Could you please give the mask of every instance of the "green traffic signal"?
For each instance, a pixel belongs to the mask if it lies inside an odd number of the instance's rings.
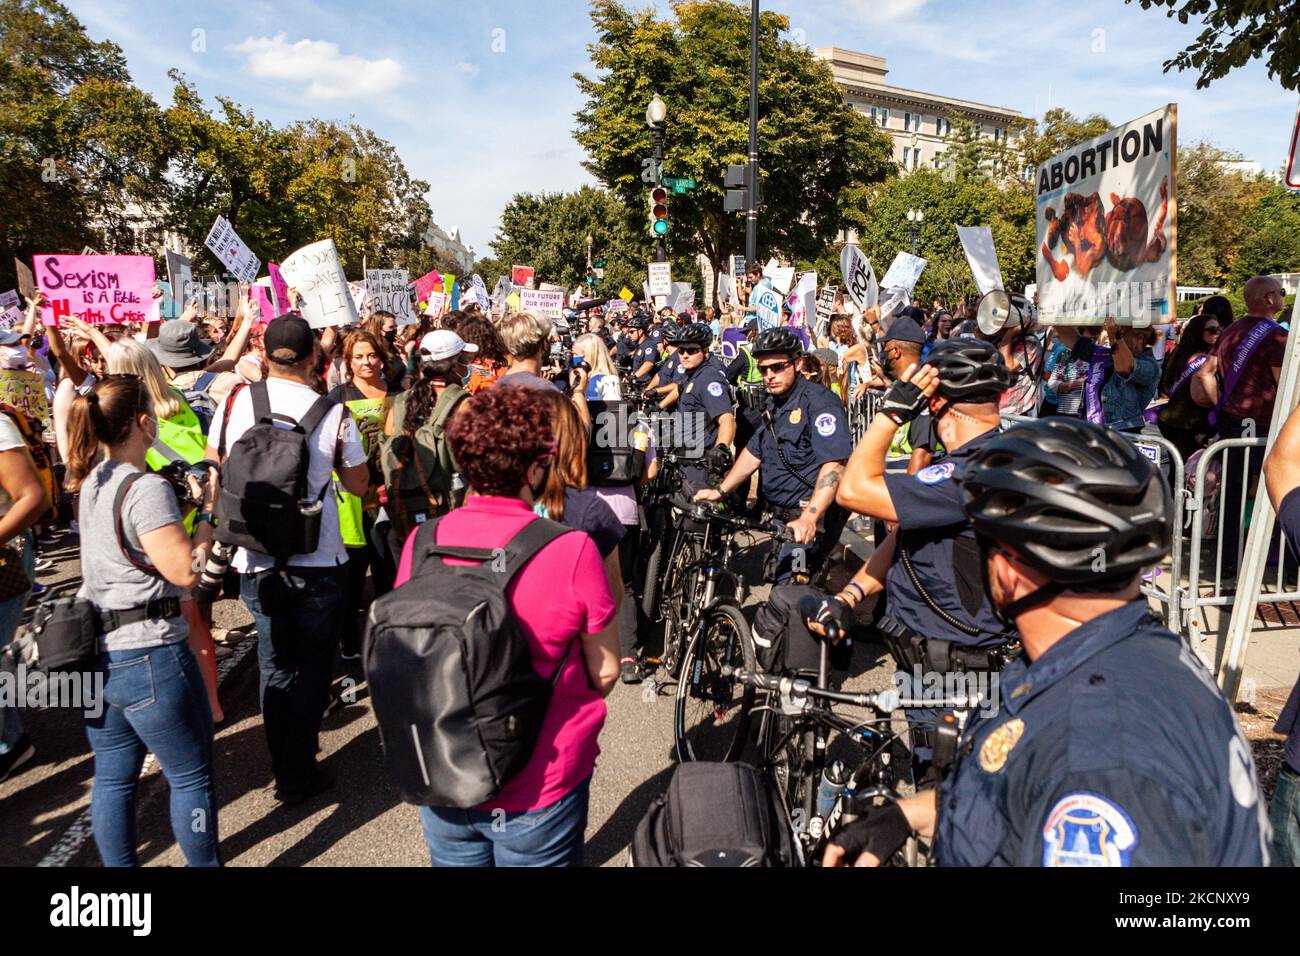
[[[661,236],[666,235],[668,228],[668,223],[664,220],[660,219],[655,221],[652,227],[655,234]]]

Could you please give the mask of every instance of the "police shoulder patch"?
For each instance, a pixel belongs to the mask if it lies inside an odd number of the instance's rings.
[[[1043,844],[1042,865],[1054,867],[1081,866],[1129,866],[1139,836],[1133,821],[1123,809],[1105,796],[1087,791],[1077,791],[1061,797],[1050,811],[1042,829]]]
[[[915,476],[918,481],[928,485],[938,484],[951,478],[955,470],[955,466],[951,461],[932,465],[918,471]]]
[[[816,417],[814,424],[819,435],[829,438],[834,435],[837,429],[837,422],[834,414],[827,412]]]
[[[707,390],[710,395],[714,397],[719,397],[723,394],[724,386],[722,382],[715,381],[708,384]]]

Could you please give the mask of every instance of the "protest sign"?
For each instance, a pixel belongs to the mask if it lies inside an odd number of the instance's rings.
[[[745,274],[746,260],[744,255],[733,255],[730,257],[731,271],[731,275],[733,279],[737,279]]]
[[[816,304],[817,332],[819,336],[826,334],[829,326],[830,318],[833,313],[835,300],[838,290],[835,285],[827,285],[822,288]]]
[[[288,285],[283,276],[277,263],[268,263],[268,276],[270,280],[271,295],[275,310],[271,316],[267,317],[268,321],[272,318],[290,311],[290,305],[288,291]]]
[[[564,290],[547,290],[526,288],[519,293],[519,311],[530,312],[539,316],[555,319],[563,316]]]
[[[506,302],[508,297],[512,291],[512,285],[508,276],[502,276],[498,280],[493,289],[491,296],[493,310],[497,312],[503,312],[506,307]]]
[[[534,267],[529,266],[513,265],[511,279],[513,284],[529,289],[533,289],[533,284],[535,273]]]
[[[471,286],[470,293],[472,300],[476,302],[484,312],[490,310],[491,303],[484,280],[477,274],[471,275]]]
[[[30,299],[35,295],[36,287],[33,272],[24,262],[16,258],[14,260],[18,290],[25,299]]]
[[[879,287],[869,259],[861,251],[856,245],[848,244],[843,247],[840,260],[841,272],[846,292],[860,310],[875,308],[878,301]]]
[[[435,269],[416,279],[416,303],[428,303],[430,294],[436,291],[441,291],[442,283],[442,277]]]
[[[272,296],[271,281],[269,277],[264,277],[254,282],[250,290],[250,299],[256,303],[259,309],[260,321],[264,323],[273,320],[278,314]]]
[[[12,306],[7,306],[0,313],[0,329],[9,330],[13,329],[23,324],[25,320],[24,312]]]
[[[763,275],[771,280],[772,286],[783,295],[789,294],[796,271],[793,267],[785,267],[777,265],[775,260],[770,260],[768,265],[764,267]]]
[[[313,328],[355,324],[360,321],[333,239],[326,239],[305,246],[295,251],[280,264],[280,271],[286,282],[298,291],[300,313]]]
[[[42,422],[50,416],[43,375],[38,372],[5,369],[0,371],[0,404],[8,405],[24,413],[28,418]]]
[[[606,311],[612,315],[629,311],[629,303],[625,300],[621,298],[614,298],[607,304]]]
[[[735,281],[731,276],[724,274],[720,274],[716,276],[717,296],[718,302],[725,303],[739,304],[737,296],[736,285]]]
[[[372,312],[386,311],[395,316],[399,325],[413,324],[418,320],[410,308],[410,298],[408,290],[409,278],[407,270],[397,269],[368,269],[365,274]]]
[[[655,262],[648,264],[648,294],[654,296],[669,296],[672,290],[671,269],[671,264],[667,262]]]
[[[889,269],[880,283],[880,288],[887,290],[901,289],[910,295],[929,260],[899,251]]]
[[[119,324],[160,321],[160,302],[152,297],[155,280],[154,259],[149,256],[85,256],[48,254],[35,256],[35,281],[47,300],[42,307],[42,322],[49,327],[68,317],[74,317],[91,324]]]
[[[10,290],[0,294],[0,309],[17,308],[21,309],[21,301],[17,290]]]
[[[236,233],[232,225],[224,217],[219,215],[213,225],[205,240],[205,245],[230,271],[241,282],[250,283],[256,278],[261,266],[260,260],[252,252]]]
[[[516,312],[521,311],[521,293],[517,291],[512,290],[506,298],[506,304],[509,311]]]
[[[370,300],[368,288],[364,282],[354,282],[348,281],[348,288],[353,300],[354,306],[359,316],[366,314],[366,308]]]
[[[760,282],[751,293],[749,305],[756,310],[757,322],[757,327],[760,332],[780,325],[781,319],[781,297],[772,286],[770,282]]]
[[[448,297],[445,292],[437,291],[428,293],[428,297],[425,301],[425,314],[433,316],[441,316],[446,305]]]
[[[693,287],[688,283],[672,282],[669,297],[670,307],[674,313],[680,313],[692,309],[695,301],[695,293]]]
[[[1172,318],[1176,296],[1176,104],[1169,104],[1068,149],[1039,166],[1036,174],[1037,282],[1039,317],[1048,323],[1099,324],[1109,315],[1121,323],[1142,325]]]
[[[630,303],[634,297],[634,293],[625,286],[620,291],[618,295],[625,303]]]
[[[993,241],[991,228],[987,226],[970,227],[958,225],[957,231],[979,292],[984,295],[996,289],[1001,290],[1005,289]]]
[[[171,250],[166,250],[165,255],[171,296],[170,300],[172,308],[169,314],[164,308],[164,317],[169,318],[178,318],[193,295],[191,262],[189,258]]]
[[[789,305],[791,312],[791,326],[801,327],[810,322],[810,318],[815,314],[817,275],[813,270],[800,275],[790,296]]]

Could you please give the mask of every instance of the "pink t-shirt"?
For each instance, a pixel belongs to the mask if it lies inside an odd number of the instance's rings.
[[[541,676],[550,678],[571,643],[534,751],[526,767],[504,787],[499,795],[478,809],[519,812],[547,807],[561,799],[592,774],[599,751],[597,739],[607,713],[603,697],[590,686],[582,651],[581,635],[600,631],[615,618],[616,606],[608,585],[604,564],[589,535],[575,531],[549,544],[509,584],[506,595],[532,651],[532,663]],[[437,540],[442,545],[491,549],[504,546],[527,522],[538,517],[526,503],[516,498],[473,496],[439,522]],[[404,544],[395,582],[399,586],[411,577],[414,531]]]

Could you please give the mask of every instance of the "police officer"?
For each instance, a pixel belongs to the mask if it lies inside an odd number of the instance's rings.
[[[1140,575],[1169,553],[1173,509],[1168,490],[1156,470],[1125,438],[1079,419],[1053,417],[1011,428],[970,456],[963,483],[964,510],[980,538],[986,585],[999,614],[1017,626],[1024,650],[1003,672],[997,709],[976,712],[962,734],[957,762],[940,787],[868,812],[839,831],[824,854],[823,865],[887,861],[913,831],[932,837],[940,865],[1103,866],[1260,866],[1269,864],[1269,831],[1250,750],[1229,706],[1194,651],[1154,616],[1140,590]]]
[[[802,351],[801,342],[792,329],[780,327],[761,332],[753,347],[753,356],[771,398],[761,423],[718,489],[697,491],[696,500],[719,500],[723,494],[746,487],[755,470],[760,474],[760,492],[770,509],[789,524],[794,540],[783,545],[778,557],[777,584],[797,579],[805,581],[818,570],[841,533],[848,514],[835,503],[836,490],[853,446],[843,404],[831,391],[799,375],[797,361]]]
[[[659,362],[659,349],[656,341],[650,339],[648,335],[649,321],[647,316],[639,314],[632,317],[627,323],[626,332],[633,346],[631,354],[632,379],[636,384],[644,386],[649,382]]]
[[[737,426],[736,447],[744,448],[761,423],[761,412],[767,401],[767,392],[762,381],[762,377],[752,351],[753,342],[757,334],[756,327],[751,323],[748,328],[746,341],[736,343],[736,355],[724,369],[725,378],[735,387],[737,411]]]
[[[679,396],[674,413],[679,447],[702,452],[708,465],[689,465],[682,469],[684,487],[688,494],[706,486],[708,472],[723,473],[733,462],[730,446],[735,434],[735,416],[727,384],[721,371],[707,361],[709,347],[712,342],[712,331],[702,323],[693,323],[675,331],[670,341],[677,347],[677,355],[683,370],[683,377],[678,381]]]

